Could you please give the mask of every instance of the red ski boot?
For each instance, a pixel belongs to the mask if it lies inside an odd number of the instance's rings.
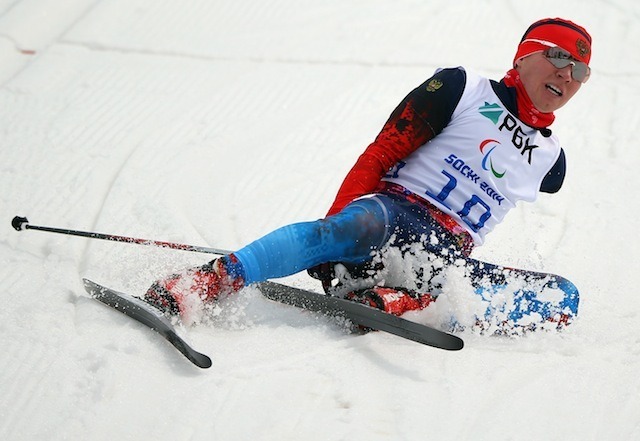
[[[413,291],[402,288],[392,288],[377,286],[351,292],[346,295],[346,298],[355,301],[377,308],[394,315],[399,316],[408,311],[415,310],[420,310],[425,308],[436,299],[430,294],[417,293]]]
[[[187,303],[197,298],[205,303],[212,303],[221,296],[230,294],[239,290],[244,287],[244,280],[237,270],[239,263],[236,257],[232,254],[221,258],[213,260],[204,265],[189,269],[154,282],[144,295],[144,300],[170,316],[184,315]]]

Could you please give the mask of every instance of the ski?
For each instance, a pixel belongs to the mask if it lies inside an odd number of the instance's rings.
[[[354,324],[386,332],[426,345],[442,349],[454,351],[463,349],[464,343],[462,339],[454,335],[417,323],[393,315],[366,305],[337,297],[321,294],[269,281],[259,283],[259,289],[266,298],[282,303],[331,316],[347,319]]]
[[[463,348],[464,342],[458,337],[436,329],[395,316],[363,304],[269,281],[258,284],[261,293],[268,299],[314,312],[318,312],[328,316],[346,319],[355,325],[390,333],[422,344],[446,350],[456,351]],[[212,367],[212,361],[208,356],[193,349],[178,335],[170,322],[159,310],[138,298],[106,287],[87,279],[83,279],[85,288],[91,297],[147,326],[158,333],[170,343],[191,362],[202,369]]]
[[[116,291],[98,284],[88,279],[83,279],[85,289],[93,298],[134,319],[160,334],[191,362],[195,365],[201,368],[208,368],[212,366],[212,360],[206,355],[198,352],[189,346],[176,332],[174,328],[166,317],[158,310],[144,301],[140,299],[124,293]]]

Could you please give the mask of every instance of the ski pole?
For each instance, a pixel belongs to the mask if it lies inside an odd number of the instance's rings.
[[[11,225],[18,231],[29,229],[75,236],[119,242],[173,249],[178,250],[204,253],[222,255],[229,254],[230,251],[213,248],[196,246],[169,242],[137,238],[108,234],[94,232],[90,232],[42,226],[31,225],[26,217],[15,216],[12,220]]]

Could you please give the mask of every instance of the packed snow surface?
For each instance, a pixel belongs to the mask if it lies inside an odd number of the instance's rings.
[[[640,324],[638,208],[640,65],[640,3],[634,0],[443,1],[393,0],[235,0],[0,0],[0,208],[5,224],[0,242],[0,342],[0,440],[640,440]],[[562,141],[570,162],[563,191],[517,207],[473,255],[495,263],[561,274],[575,283],[581,291],[580,318],[562,333],[544,332],[511,339],[464,332],[465,349],[457,352],[440,351],[380,332],[352,336],[331,320],[268,301],[253,287],[221,303],[205,322],[177,329],[195,348],[213,357],[212,369],[198,370],[155,333],[88,297],[80,281],[84,277],[132,294],[141,294],[154,279],[178,269],[208,261],[213,256],[30,231],[15,232],[9,224],[14,215],[27,216],[32,224],[101,232],[234,250],[283,224],[323,217],[348,169],[376,135],[397,103],[438,68],[459,65],[499,80],[509,67],[522,32],[535,19],[560,16],[583,24],[594,37],[591,79],[558,115],[553,128]],[[319,284],[302,272],[283,281],[319,291]]]

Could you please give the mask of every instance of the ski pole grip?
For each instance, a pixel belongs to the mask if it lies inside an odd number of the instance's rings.
[[[26,228],[24,224],[28,225],[29,220],[25,217],[15,216],[12,220],[11,224],[15,230],[20,231]]]

